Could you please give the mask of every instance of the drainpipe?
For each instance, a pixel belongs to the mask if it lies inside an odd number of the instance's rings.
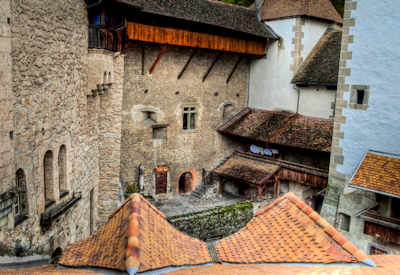
[[[296,90],[298,95],[297,100],[296,113],[299,113],[299,109],[300,97],[300,89],[296,86],[298,85],[293,85],[294,89]]]

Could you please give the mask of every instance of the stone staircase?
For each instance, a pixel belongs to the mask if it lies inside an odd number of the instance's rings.
[[[196,188],[190,195],[191,196],[196,199],[201,199],[203,197],[207,190],[207,186],[203,183],[199,185]]]

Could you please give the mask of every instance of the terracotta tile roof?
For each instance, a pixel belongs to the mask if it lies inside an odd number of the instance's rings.
[[[211,0],[165,0],[161,1],[149,0],[116,0],[119,2],[141,8],[142,12],[170,17],[201,24],[218,27],[242,33],[260,37],[276,39],[275,35],[268,30],[263,23],[258,20],[257,10],[235,5],[229,4]]]
[[[26,268],[16,269],[0,270],[0,275],[4,275],[8,274],[13,275],[38,275],[42,274],[49,275],[66,275],[83,274],[87,274],[98,275],[100,274],[89,270],[69,269],[60,269],[53,265],[42,265],[44,266]]]
[[[333,86],[337,86],[338,79],[341,45],[342,31],[330,31],[325,34],[317,44],[297,72],[292,81],[292,83],[299,85],[316,86],[314,85]]]
[[[392,256],[398,261],[394,266],[386,266],[383,268],[357,267],[331,266],[316,266],[312,267],[308,266],[298,266],[276,265],[246,264],[227,265],[217,264],[210,266],[205,266],[187,269],[182,269],[166,273],[166,275],[195,275],[199,274],[206,275],[212,275],[216,274],[221,275],[292,275],[301,275],[377,275],[400,274],[399,267],[400,269],[400,256]]]
[[[224,164],[216,168],[214,171],[218,174],[247,182],[252,184],[259,185],[276,173],[280,168],[280,166],[272,163],[263,162],[256,159],[252,159],[238,154],[235,154],[227,160]]]
[[[298,16],[304,16],[317,18],[335,22],[340,24],[343,23],[343,19],[329,0],[265,0],[263,5],[261,7],[261,14],[262,20],[273,20],[283,18]]]
[[[128,199],[123,204],[115,213],[111,215],[109,220],[101,229],[85,240],[75,243],[66,249],[58,263],[65,266],[78,267],[86,266],[89,267],[97,267],[120,270],[137,269],[141,272],[172,266],[193,265],[211,262],[207,247],[205,243],[201,241],[190,237],[178,231],[165,219],[165,215],[159,211],[140,195],[135,194]]]
[[[253,219],[247,224],[245,228],[236,233],[231,236],[216,242],[215,247],[220,261],[232,263],[350,263],[362,262],[368,259],[367,255],[357,248],[332,226],[328,223],[305,203],[299,199],[292,193],[288,193],[263,209],[258,211]]]
[[[284,112],[272,111],[245,108],[217,130],[222,133],[245,138],[256,141],[260,141],[280,145],[325,152],[330,152],[333,128],[333,120],[320,118],[308,117],[299,114],[295,114]]]
[[[359,168],[350,183],[350,186],[357,188],[365,189],[374,192],[378,192],[393,196],[400,197],[400,157],[396,157],[387,155],[384,155],[368,152],[364,158]]]
[[[324,188],[327,186],[328,171],[287,161],[273,159],[248,153],[238,152],[234,152],[234,154],[213,171],[220,176],[226,177],[256,185],[261,185],[267,183],[268,180],[275,176],[282,180],[286,180],[303,185]]]

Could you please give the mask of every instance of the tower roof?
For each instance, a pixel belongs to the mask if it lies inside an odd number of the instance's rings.
[[[297,16],[305,16],[317,18],[326,20],[331,21],[342,24],[343,20],[335,8],[329,0],[265,0],[261,8],[261,17],[263,21],[273,20],[278,19]]]

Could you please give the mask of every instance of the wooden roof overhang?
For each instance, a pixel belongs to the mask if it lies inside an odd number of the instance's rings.
[[[186,47],[206,49],[225,52],[229,52],[254,56],[262,56],[266,54],[267,40],[247,40],[234,37],[230,37],[213,34],[204,33],[174,28],[150,25],[133,22],[128,22],[127,27],[127,31],[128,39],[137,41],[155,43],[164,45],[181,46]]]

